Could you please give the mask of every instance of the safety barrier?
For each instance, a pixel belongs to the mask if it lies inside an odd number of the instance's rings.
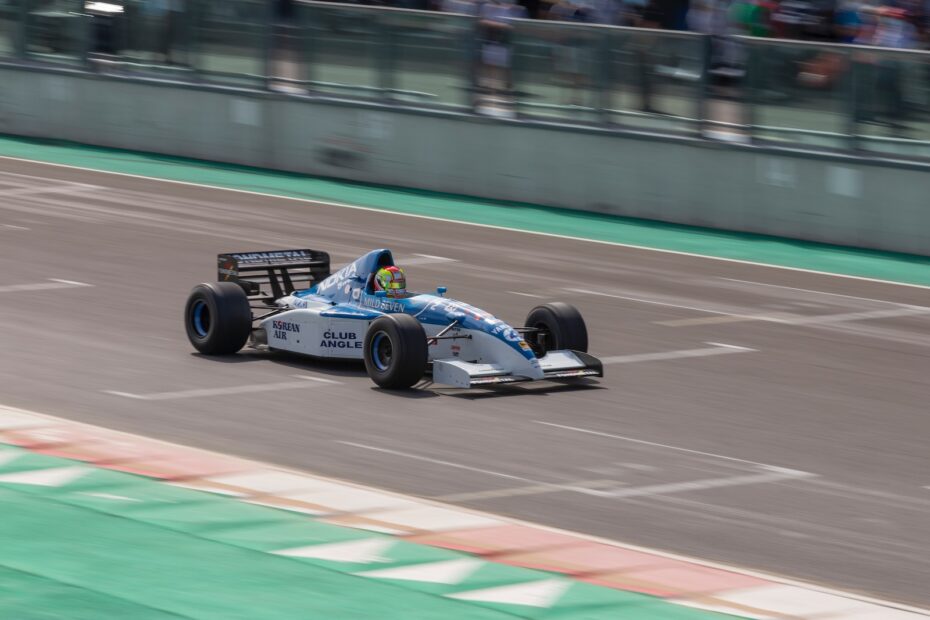
[[[930,214],[925,200],[930,142],[921,138],[926,124],[918,119],[927,73],[924,53],[741,38],[746,53],[745,74],[717,84],[711,40],[698,34],[523,21],[513,23],[509,75],[486,76],[474,17],[299,1],[291,21],[277,24],[267,12],[268,3],[249,0],[194,3],[200,13],[138,17],[128,1],[123,12],[100,20],[85,8],[62,13],[27,11],[36,0],[23,1],[0,17],[0,131],[280,169],[353,180],[458,193],[903,252],[930,254]],[[877,123],[893,103],[867,84],[888,84],[896,71],[906,87],[905,125],[911,136],[900,137],[901,123]],[[788,88],[810,91],[805,98],[788,94]],[[72,32],[72,40],[46,33]]]

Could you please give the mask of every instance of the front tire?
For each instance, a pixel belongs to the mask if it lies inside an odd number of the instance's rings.
[[[421,324],[411,316],[403,314],[394,314],[380,317],[374,320],[367,330],[364,342],[364,361],[368,375],[378,386],[388,389],[405,389],[411,387],[422,378],[426,370],[428,359],[428,346],[425,332]]]
[[[587,353],[588,347],[588,338],[586,326],[581,314],[576,307],[564,302],[551,302],[533,308],[528,315],[525,322],[525,326],[532,329],[525,334],[525,339],[538,357],[543,357],[549,350],[573,350]]]
[[[247,295],[238,284],[231,282],[201,283],[193,288],[186,303],[184,316],[187,335],[191,343],[199,352],[209,355],[223,355],[236,353],[244,346],[251,331],[252,317]]]

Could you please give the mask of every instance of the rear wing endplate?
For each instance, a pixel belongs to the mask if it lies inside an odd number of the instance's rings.
[[[228,253],[218,255],[218,280],[238,283],[249,296],[276,299],[311,285],[324,279],[330,275],[330,258],[327,252],[308,249]],[[270,290],[270,294],[263,289],[266,285]]]

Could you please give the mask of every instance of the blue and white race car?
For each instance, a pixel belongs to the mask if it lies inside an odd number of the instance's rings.
[[[407,389],[431,374],[432,382],[463,388],[542,380],[567,380],[604,375],[601,362],[587,353],[588,339],[585,323],[577,309],[564,302],[545,303],[531,310],[523,327],[514,327],[473,306],[445,297],[445,287],[437,287],[436,294],[410,293],[390,297],[389,291],[376,290],[375,275],[379,270],[395,265],[390,249],[372,250],[331,275],[328,254],[315,249],[220,254],[218,258],[220,281],[195,285],[186,304],[184,316],[187,335],[195,349],[207,355],[233,354],[246,345],[303,354],[317,358],[363,359],[370,378],[379,386],[390,389]]]

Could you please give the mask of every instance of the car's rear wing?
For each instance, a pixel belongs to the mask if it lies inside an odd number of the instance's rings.
[[[250,297],[258,297],[276,299],[295,291],[309,286],[324,279],[330,275],[330,258],[327,252],[309,249],[286,250],[228,253],[218,255],[218,280],[223,281],[230,281],[238,283]],[[270,288],[270,294],[262,289],[265,284]]]

